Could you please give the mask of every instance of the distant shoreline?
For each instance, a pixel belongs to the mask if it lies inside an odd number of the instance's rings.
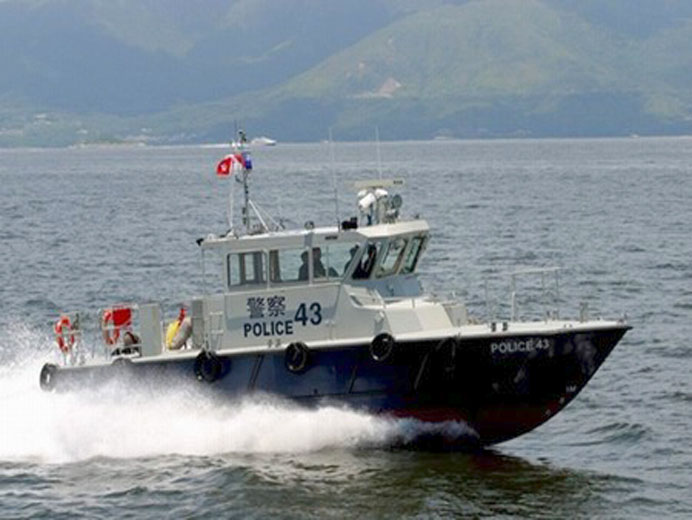
[[[692,134],[646,135],[633,134],[626,136],[547,136],[534,137],[522,136],[512,137],[508,136],[486,137],[453,137],[421,139],[380,140],[381,144],[394,143],[426,143],[434,145],[440,145],[463,142],[467,143],[495,141],[565,141],[626,140],[692,139]],[[151,143],[139,142],[87,143],[62,146],[0,146],[0,151],[25,150],[101,150],[134,148],[132,149],[192,148],[223,149],[230,148],[230,142],[170,143]],[[306,141],[282,141],[276,147],[325,144],[326,140]],[[334,140],[337,145],[356,145],[374,143],[374,140]],[[260,145],[252,148],[262,149],[268,147]]]

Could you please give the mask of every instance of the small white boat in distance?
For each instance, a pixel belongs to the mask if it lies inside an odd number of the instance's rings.
[[[275,146],[277,143],[277,141],[266,136],[260,136],[252,139],[250,144],[254,146]]]

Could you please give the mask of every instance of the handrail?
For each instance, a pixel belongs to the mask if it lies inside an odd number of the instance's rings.
[[[510,317],[511,321],[516,321],[518,313],[518,307],[516,299],[516,281],[519,276],[532,275],[541,275],[541,292],[543,293],[544,313],[545,316],[550,316],[550,312],[548,308],[548,291],[546,287],[546,275],[550,274],[554,274],[554,283],[553,316],[559,319],[559,273],[561,269],[558,267],[546,267],[544,268],[530,268],[513,271],[509,275],[511,279],[510,290],[510,294],[511,312]]]
[[[225,332],[224,323],[224,313],[221,311],[210,311],[208,314],[208,335],[209,341],[206,342],[210,350],[214,351],[218,350],[221,344],[223,336]],[[216,319],[216,325],[214,322]]]
[[[539,275],[540,279],[541,304],[543,308],[543,314],[546,319],[558,319],[560,315],[560,284],[559,275],[562,268],[551,266],[543,267],[519,269],[513,271],[495,274],[489,278],[510,279],[509,293],[510,321],[516,321],[520,319],[520,306],[518,300],[519,292],[517,288],[517,282],[520,277]],[[491,323],[499,321],[496,315],[498,304],[496,298],[491,299],[489,285],[489,279],[486,275],[484,279],[484,292],[487,321]],[[552,283],[548,280],[552,277]]]

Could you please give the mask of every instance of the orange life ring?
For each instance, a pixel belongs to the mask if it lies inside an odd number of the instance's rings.
[[[120,327],[114,324],[114,314],[112,309],[107,309],[103,312],[102,319],[102,331],[104,342],[108,345],[114,345],[118,340],[120,336]]]
[[[54,331],[56,335],[56,339],[59,349],[65,354],[69,353],[75,343],[75,336],[73,333],[66,336],[62,333],[65,331],[73,332],[73,328],[70,320],[68,316],[62,315],[54,326]]]

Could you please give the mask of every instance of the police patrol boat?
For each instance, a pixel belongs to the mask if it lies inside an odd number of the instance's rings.
[[[332,226],[285,230],[249,199],[248,178],[252,166],[245,140],[238,141],[233,152],[218,163],[217,172],[220,176],[236,174],[243,184],[242,229],[198,240],[203,260],[212,255],[221,265],[223,284],[187,303],[166,327],[159,304],[124,304],[101,310],[90,341],[88,320],[76,313],[61,315],[54,328],[63,363],[45,363],[39,377],[43,390],[66,391],[100,384],[122,377],[163,386],[188,379],[230,399],[257,392],[279,395],[309,406],[331,401],[372,412],[433,422],[456,421],[462,423],[476,443],[488,446],[530,431],[558,413],[580,392],[629,328],[624,320],[591,319],[583,306],[577,319],[562,319],[554,310],[538,321],[519,320],[515,291],[511,295],[511,315],[507,320],[471,318],[463,302],[424,293],[416,272],[431,237],[426,220],[400,218],[402,198],[393,192],[404,183],[396,179],[357,182],[357,216]],[[104,343],[104,357],[94,355],[96,338]],[[557,270],[532,270],[543,278],[557,276]]]

